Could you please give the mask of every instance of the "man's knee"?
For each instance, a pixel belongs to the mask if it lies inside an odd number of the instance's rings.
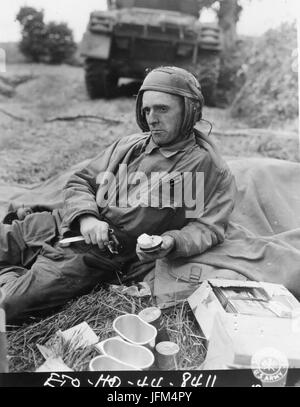
[[[106,270],[91,270],[87,268],[83,260],[83,256],[67,252],[64,258],[56,261],[40,254],[31,268],[23,273],[12,273],[3,278],[3,282],[2,286],[7,298],[4,302],[8,321],[22,318],[34,314],[57,308],[63,305],[68,301],[78,296],[90,292],[97,284],[103,282],[107,274]]]

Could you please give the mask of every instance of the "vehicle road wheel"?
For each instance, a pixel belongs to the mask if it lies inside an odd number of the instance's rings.
[[[114,73],[109,71],[106,63],[102,61],[95,59],[88,58],[85,62],[85,80],[87,91],[91,99],[102,98],[110,98],[116,96],[117,92],[118,76]]]

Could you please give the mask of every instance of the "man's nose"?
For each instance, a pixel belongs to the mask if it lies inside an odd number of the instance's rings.
[[[158,123],[158,116],[155,111],[151,109],[148,115],[148,123],[150,124],[154,124]]]

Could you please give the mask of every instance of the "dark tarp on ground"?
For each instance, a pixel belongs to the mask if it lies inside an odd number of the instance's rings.
[[[171,262],[158,260],[155,272],[154,285],[154,290],[158,303],[162,306],[170,305],[174,300],[185,298],[195,290],[200,282],[208,278],[222,278],[247,279],[279,283],[283,284],[298,297],[300,297],[300,164],[287,161],[263,158],[234,159],[227,162],[236,178],[239,193],[235,209],[231,217],[224,243],[202,254],[189,259],[183,262],[179,260]],[[61,189],[72,172],[84,166],[88,161],[77,165],[63,174],[33,187],[0,185],[0,214],[2,218],[8,209],[8,202],[13,202],[10,208],[15,208],[23,204],[27,206],[41,205],[53,208],[61,205]]]
[[[300,164],[281,160],[269,159],[253,159],[231,160],[229,165],[236,178],[238,189],[238,198],[235,209],[231,216],[229,225],[224,243],[202,254],[189,259],[189,263],[161,261],[157,262],[154,283],[154,290],[158,301],[162,306],[166,306],[172,302],[185,298],[195,290],[200,282],[208,278],[245,279],[270,282],[283,284],[299,298],[300,294]]]
[[[36,205],[50,208],[50,210],[62,206],[62,189],[64,185],[73,172],[85,167],[91,160],[86,160],[74,166],[70,169],[59,175],[52,177],[46,181],[32,185],[10,185],[0,184],[0,219],[2,219],[9,210],[14,210],[23,205],[31,207]]]

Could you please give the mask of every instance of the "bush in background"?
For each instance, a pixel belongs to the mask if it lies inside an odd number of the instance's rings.
[[[295,51],[297,48],[297,33],[296,24],[289,24],[285,23],[278,29],[271,29],[261,37],[257,38],[253,47],[246,61],[245,80],[244,84],[234,99],[231,109],[231,116],[241,118],[253,127],[262,127],[275,126],[284,122],[291,121],[298,118],[298,78],[297,69],[295,62]]]
[[[46,27],[47,34],[45,40],[45,46],[47,50],[48,58],[50,63],[60,63],[69,60],[73,55],[77,48],[73,38],[72,30],[64,23],[60,23],[50,22]]]
[[[39,11],[31,7],[23,6],[17,14],[16,19],[22,25],[22,39],[19,44],[20,50],[27,59],[34,62],[43,62],[54,63],[56,64],[68,61],[72,56],[77,48],[73,38],[72,30],[68,27],[66,23],[59,23],[51,22],[47,24],[44,23],[44,15],[43,11]]]
[[[221,55],[220,68],[220,72],[218,80],[218,107],[226,107],[231,104],[239,91],[245,83],[246,77],[247,63],[246,65],[247,58],[253,47],[254,41],[253,37],[240,36],[234,48],[225,51]]]
[[[38,11],[31,7],[21,7],[15,19],[21,24],[22,28],[22,38],[19,44],[19,48],[25,57],[34,62],[39,62],[47,55],[47,51],[45,48],[45,42],[47,34],[45,24],[43,20],[44,16],[43,11]]]

